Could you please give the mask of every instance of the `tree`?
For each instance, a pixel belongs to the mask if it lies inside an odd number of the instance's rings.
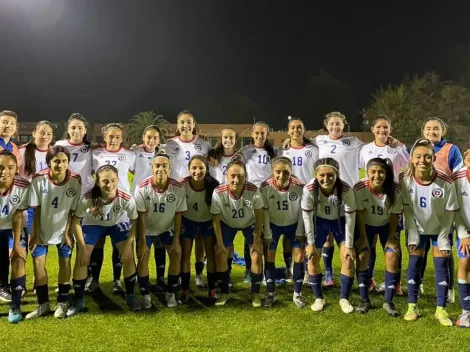
[[[126,132],[126,142],[130,144],[138,144],[142,142],[143,132],[147,126],[151,125],[155,125],[159,127],[162,133],[161,138],[162,143],[165,137],[170,131],[170,125],[168,121],[164,119],[163,115],[155,113],[154,111],[145,111],[134,115],[128,123],[128,128]]]
[[[441,81],[438,75],[431,71],[421,76],[406,77],[400,85],[381,88],[373,97],[373,102],[367,110],[365,119],[370,123],[378,114],[387,115],[392,121],[393,133],[394,137],[409,145],[421,136],[422,123],[428,117],[438,117],[448,124],[446,139],[458,145],[462,149],[469,147],[470,127],[470,91],[463,86]]]

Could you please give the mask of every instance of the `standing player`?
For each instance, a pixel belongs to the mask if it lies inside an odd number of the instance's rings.
[[[246,167],[240,160],[229,162],[227,169],[227,182],[217,187],[212,197],[211,212],[213,216],[213,225],[216,238],[215,254],[216,258],[216,267],[219,278],[219,285],[222,295],[216,300],[216,305],[223,305],[227,302],[229,290],[229,275],[227,263],[228,248],[233,245],[234,238],[238,231],[242,232],[245,238],[245,243],[249,245],[252,260],[251,297],[253,307],[261,307],[262,303],[259,296],[260,286],[263,277],[262,270],[262,263],[263,247],[262,243],[263,211],[263,200],[261,194],[256,186],[246,180]]]
[[[0,113],[0,151],[6,150],[14,154],[17,159],[17,164],[20,165],[22,164],[22,160],[17,145],[12,141],[12,137],[16,134],[17,130],[17,126],[18,122],[16,112],[5,110]]]
[[[198,136],[197,132],[196,121],[194,117],[190,111],[184,110],[177,115],[177,126],[176,137],[167,141],[165,149],[172,162],[171,178],[180,182],[189,175],[188,168],[188,163],[192,156],[199,155],[207,157],[210,149],[209,144]],[[196,285],[200,288],[205,288],[206,284],[203,277],[204,263],[204,245],[202,237],[198,234],[195,241],[195,257]]]
[[[92,150],[93,168],[94,172],[104,165],[110,165],[115,167],[118,171],[119,182],[118,186],[125,192],[130,192],[130,186],[128,176],[128,172],[134,172],[135,160],[135,153],[122,147],[123,139],[123,126],[117,123],[111,123],[103,126],[102,131],[105,143],[105,147],[99,147]],[[90,259],[90,269],[92,279],[87,282],[86,291],[92,293],[99,289],[99,279],[103,262],[104,252],[105,237],[101,237],[95,246]],[[122,264],[119,255],[119,250],[113,245],[112,263],[113,261],[113,294],[122,294],[124,291],[120,280],[122,268]]]
[[[144,130],[142,140],[143,138],[143,143],[139,145],[136,145],[131,148],[135,155],[135,159],[134,176],[132,190],[136,189],[136,185],[146,178],[152,175],[152,171],[151,164],[153,159],[155,155],[158,150],[161,140],[161,132],[159,127],[155,125],[148,125]]]
[[[147,309],[151,307],[149,284],[149,273],[148,268],[149,250],[155,242],[153,237],[158,236],[160,242],[166,247],[170,262],[168,272],[168,287],[165,297],[168,307],[172,308],[177,306],[175,295],[180,274],[181,250],[179,242],[182,226],[182,213],[187,210],[185,193],[182,184],[169,177],[171,170],[169,156],[160,152],[152,162],[152,169],[153,175],[140,182],[135,191],[135,198],[138,214],[138,241],[137,245],[138,263],[138,280],[144,304],[142,308]]]
[[[272,176],[263,183],[260,189],[264,203],[264,235],[265,239],[272,238],[265,263],[265,273],[268,292],[268,296],[264,302],[264,306],[271,307],[275,301],[274,291],[275,289],[275,260],[277,245],[282,234],[289,244],[290,248],[294,247],[294,291],[293,300],[297,307],[301,308],[305,307],[305,300],[301,294],[303,284],[304,270],[303,260],[305,255],[304,246],[305,240],[305,236],[300,204],[304,184],[292,176],[292,162],[290,158],[281,156],[273,159],[272,164],[273,171]]]
[[[354,245],[354,230],[356,218],[356,206],[353,189],[339,178],[339,163],[331,158],[321,158],[316,162],[314,167],[315,177],[304,187],[301,205],[302,209],[308,246],[306,252],[309,259],[309,281],[316,298],[311,307],[312,311],[322,311],[325,304],[321,283],[322,279],[320,264],[321,249],[331,232],[340,249],[341,267],[341,295],[339,303],[344,313],[352,313],[354,309],[349,300],[354,278],[354,260],[356,256]]]
[[[29,244],[32,252],[36,290],[39,306],[32,312],[26,315],[26,319],[31,319],[46,315],[50,310],[48,287],[48,278],[46,268],[46,261],[49,245],[54,245],[58,248],[59,264],[59,278],[58,305],[53,316],[57,318],[65,318],[68,307],[68,295],[70,288],[70,274],[71,270],[70,261],[72,250],[72,237],[70,231],[70,226],[72,214],[77,208],[81,192],[81,183],[80,176],[68,170],[70,155],[63,146],[55,146],[50,148],[46,156],[46,163],[49,168],[35,175],[31,183],[29,206],[34,208],[33,232]]]
[[[366,169],[367,178],[360,181],[354,186],[354,190],[357,208],[357,228],[361,236],[367,238],[369,245],[370,251],[375,250],[376,243],[378,237],[385,253],[386,271],[385,278],[385,301],[383,305],[384,310],[391,316],[398,317],[400,313],[396,310],[393,300],[397,284],[399,280],[399,272],[398,263],[400,252],[398,228],[398,220],[402,210],[401,188],[394,181],[393,165],[390,159],[372,158],[367,162]],[[358,269],[358,278],[366,274]],[[369,272],[366,277],[371,278],[371,270],[369,266]],[[367,284],[365,290],[369,290]],[[365,289],[360,287],[361,290]]]
[[[181,276],[183,293],[180,301],[185,304],[189,298],[190,268],[191,255],[193,243],[197,233],[200,233],[203,238],[206,251],[207,263],[207,271],[209,296],[215,298],[215,267],[214,248],[215,240],[212,222],[212,217],[210,211],[213,191],[220,183],[212,177],[208,171],[208,166],[204,158],[198,155],[194,155],[190,160],[188,167],[190,175],[184,179],[183,186],[186,195],[187,209],[182,218],[182,225],[183,229],[181,234],[182,260]]]
[[[136,277],[136,268],[134,260],[133,246],[136,230],[137,213],[134,200],[128,193],[118,189],[118,170],[112,165],[102,165],[96,172],[96,182],[94,187],[83,196],[74,215],[72,226],[77,242],[77,254],[74,269],[73,279],[75,295],[75,304],[67,312],[67,316],[74,315],[84,308],[84,292],[87,275],[87,264],[94,247],[100,238],[109,235],[114,246],[118,248],[123,263],[124,277],[128,305],[131,310],[140,310],[141,306],[137,303],[134,292]]]
[[[404,318],[409,321],[417,320],[419,314],[417,306],[421,267],[423,263],[424,249],[426,242],[430,238],[432,242],[435,270],[435,277],[437,301],[435,316],[443,326],[452,326],[452,322],[449,318],[445,309],[448,291],[449,279],[449,271],[448,266],[451,247],[448,235],[454,219],[454,212],[459,209],[458,199],[452,179],[434,168],[433,164],[435,157],[433,143],[425,139],[417,141],[411,150],[410,165],[405,174],[400,175],[403,192],[403,202],[405,221],[405,227],[407,231],[407,242],[410,256],[407,276],[409,305]]]

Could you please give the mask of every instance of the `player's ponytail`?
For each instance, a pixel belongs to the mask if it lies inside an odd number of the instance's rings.
[[[92,215],[97,218],[103,216],[102,207],[103,209],[104,202],[99,184],[100,180],[100,174],[105,171],[113,171],[118,177],[118,169],[111,165],[104,165],[99,167],[96,173],[96,178],[95,183],[91,191],[92,200],[93,206],[90,210]]]
[[[35,152],[37,147],[35,142],[35,138],[33,138],[25,145],[24,162],[24,170],[26,175],[32,175],[36,174],[36,159]],[[37,123],[35,127],[35,132],[42,125],[48,125],[54,132],[54,125],[48,121],[42,120]],[[52,143],[52,140],[51,143],[48,147],[49,148]]]
[[[387,158],[386,159],[380,158],[374,158],[369,160],[366,166],[366,170],[373,166],[373,165],[377,165],[385,169],[385,173],[386,173],[384,181],[382,187],[383,192],[386,196],[386,208],[389,209],[392,207],[395,202],[395,188],[394,175],[393,164],[391,160]]]

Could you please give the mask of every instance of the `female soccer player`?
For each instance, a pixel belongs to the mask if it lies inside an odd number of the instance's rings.
[[[273,159],[272,164],[273,171],[272,176],[263,183],[260,189],[264,203],[264,235],[265,239],[272,238],[265,263],[265,274],[268,292],[268,295],[264,302],[264,306],[271,307],[275,301],[274,290],[275,292],[275,260],[277,247],[281,234],[289,241],[290,248],[294,247],[294,293],[293,300],[296,306],[300,308],[305,307],[305,300],[301,294],[303,284],[304,270],[303,259],[305,254],[304,250],[305,236],[300,204],[304,185],[299,180],[292,176],[292,162],[290,158],[281,156]]]
[[[419,314],[417,306],[419,286],[421,276],[420,271],[422,265],[426,241],[430,238],[432,242],[435,270],[435,276],[437,300],[437,307],[435,316],[444,327],[453,325],[445,309],[448,291],[449,277],[448,265],[451,248],[448,235],[454,219],[454,212],[459,209],[459,205],[454,184],[451,178],[432,167],[435,159],[433,143],[425,139],[417,141],[411,150],[410,164],[405,174],[400,175],[403,192],[403,204],[405,220],[405,227],[407,231],[407,241],[409,252],[409,263],[407,276],[409,305],[404,318],[409,321],[417,320]]]
[[[84,308],[84,292],[87,275],[87,267],[89,259],[94,247],[100,238],[109,235],[114,246],[118,248],[123,265],[125,285],[128,305],[131,310],[140,310],[141,306],[137,303],[134,291],[136,276],[136,269],[133,251],[133,244],[136,233],[137,212],[134,200],[128,193],[118,189],[118,169],[108,164],[97,168],[95,186],[87,192],[81,200],[74,215],[72,226],[77,242],[77,254],[74,269],[73,280],[75,295],[75,304],[67,312],[67,316],[74,315]]]
[[[49,168],[42,171],[33,177],[30,189],[29,206],[34,208],[34,215],[33,230],[29,245],[32,252],[36,290],[39,306],[32,312],[26,315],[26,319],[31,319],[46,315],[50,310],[48,290],[48,278],[46,268],[46,259],[49,245],[57,245],[59,260],[59,281],[58,304],[54,314],[55,318],[65,318],[68,307],[68,293],[70,289],[70,259],[72,251],[72,239],[70,228],[72,214],[76,209],[81,195],[81,180],[79,175],[67,169],[71,155],[63,146],[54,146],[49,149],[46,156],[46,163]]]
[[[261,307],[262,303],[259,296],[260,286],[263,277],[262,272],[262,261],[263,247],[262,243],[263,211],[264,203],[260,192],[255,185],[247,181],[247,175],[245,166],[239,159],[229,163],[227,169],[227,183],[217,187],[212,197],[211,212],[213,216],[213,224],[216,241],[215,251],[216,259],[216,268],[219,278],[219,285],[222,295],[216,300],[216,305],[223,305],[227,302],[229,290],[228,285],[229,274],[227,264],[228,248],[233,245],[233,241],[238,231],[242,231],[245,238],[245,242],[249,245],[252,263],[251,291],[252,307]]]
[[[90,191],[94,184],[92,173],[93,162],[92,155],[92,146],[88,134],[88,129],[89,125],[87,120],[79,113],[74,113],[68,118],[65,139],[57,141],[54,145],[62,145],[69,151],[71,158],[69,168],[72,171],[80,175],[82,182],[82,195],[87,192]]]
[[[182,226],[182,213],[187,210],[186,201],[186,195],[182,184],[169,177],[171,171],[169,155],[159,152],[152,162],[152,169],[153,175],[147,178],[137,185],[135,192],[135,198],[138,214],[138,241],[137,245],[138,263],[138,279],[141,292],[143,296],[144,308],[151,308],[147,304],[150,300],[148,263],[149,257],[149,250],[154,242],[154,237],[158,236],[161,243],[166,247],[170,262],[168,272],[168,287],[165,297],[168,307],[172,308],[177,306],[175,295],[180,273],[181,256],[180,237]]]
[[[470,203],[469,199],[470,195],[470,149],[463,154],[464,162],[464,167],[457,171],[452,176],[456,189],[457,195],[461,208],[455,219],[458,229],[457,249],[459,261],[458,276],[457,274],[460,302],[463,311],[456,323],[457,327],[470,328]]]
[[[10,299],[11,303],[8,318],[9,323],[17,323],[23,319],[20,305],[22,292],[25,288],[26,280],[26,273],[25,269],[27,240],[22,225],[23,219],[22,212],[28,208],[29,192],[29,182],[25,179],[19,176],[15,175],[18,168],[16,158],[13,154],[6,150],[0,151],[0,190],[1,194],[0,201],[0,259],[2,268],[6,268],[6,276],[8,280],[10,260],[10,250],[12,251],[11,258],[11,265],[12,269],[10,285],[12,292]]]
[[[367,162],[366,169],[367,178],[358,182],[354,187],[355,196],[357,208],[357,227],[361,236],[367,238],[370,250],[375,250],[376,242],[378,237],[385,253],[386,270],[385,289],[385,301],[383,305],[384,310],[391,316],[399,316],[400,313],[396,310],[393,299],[399,278],[398,262],[400,253],[398,226],[398,220],[402,210],[401,188],[394,180],[393,165],[391,159],[373,158]],[[358,277],[365,274],[358,269]],[[370,269],[367,278],[371,278]],[[360,286],[360,290],[364,289]]]
[[[123,126],[117,123],[111,123],[103,126],[102,131],[105,143],[105,147],[99,147],[92,150],[93,166],[92,168],[95,173],[102,165],[110,165],[117,168],[119,180],[118,187],[125,192],[130,192],[130,186],[128,176],[128,172],[134,172],[135,160],[135,153],[122,147],[123,139]],[[90,261],[91,280],[87,281],[86,291],[92,293],[99,289],[99,279],[103,262],[104,252],[105,237],[101,237],[96,244],[91,256]],[[122,268],[122,264],[119,255],[119,250],[113,245],[112,263],[113,261],[113,294],[122,294],[124,291],[120,280]]]
[[[176,137],[167,141],[165,149],[172,162],[171,178],[180,182],[189,175],[188,167],[188,163],[193,155],[201,155],[207,158],[210,148],[209,144],[198,136],[198,134],[195,117],[190,111],[184,110],[177,115],[177,126]],[[202,275],[204,268],[204,244],[201,236],[197,235],[195,242],[195,257],[196,285],[200,288],[205,288],[206,284]]]
[[[212,177],[208,171],[208,165],[203,157],[195,154],[191,158],[188,166],[190,175],[184,179],[183,186],[186,194],[187,210],[183,215],[182,222],[183,229],[181,236],[182,258],[181,278],[182,280],[182,291],[181,302],[186,303],[189,298],[190,268],[191,255],[193,243],[197,233],[200,233],[203,238],[206,251],[207,263],[207,271],[209,296],[215,298],[215,267],[214,248],[215,240],[212,223],[212,216],[210,212],[213,191],[220,183]]]
[[[321,158],[316,162],[314,167],[315,177],[304,187],[301,205],[302,209],[307,241],[306,253],[309,259],[309,281],[316,298],[311,307],[312,311],[322,311],[325,304],[321,283],[322,277],[320,265],[321,249],[329,234],[332,234],[340,248],[341,268],[341,297],[339,303],[344,313],[351,313],[355,310],[350,303],[349,298],[354,278],[354,266],[353,262],[356,256],[356,251],[354,247],[354,228],[356,220],[356,204],[353,191],[339,176],[339,163],[331,158]],[[365,248],[359,248],[359,253]]]
[[[134,190],[137,184],[141,182],[144,179],[152,175],[152,171],[151,164],[156,152],[157,152],[161,141],[161,132],[159,127],[155,125],[148,125],[144,130],[142,140],[143,138],[143,143],[132,147],[130,151],[133,151],[135,155],[135,159],[134,176],[132,189]]]
[[[220,140],[215,149],[212,149],[209,153],[209,157],[211,164],[210,169],[210,173],[214,178],[218,180],[220,184],[226,182],[226,176],[227,166],[234,156],[236,152],[235,147],[237,140],[237,134],[235,130],[231,128],[224,128],[221,132]]]

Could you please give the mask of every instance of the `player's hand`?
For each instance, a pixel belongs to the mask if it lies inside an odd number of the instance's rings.
[[[36,235],[32,235],[30,238],[28,246],[30,251],[33,252],[36,246],[40,243],[39,241],[39,237]]]
[[[415,252],[417,249],[417,245],[413,244],[409,245],[408,246],[408,250],[411,252]]]
[[[66,245],[72,249],[73,249],[74,244],[74,240],[72,236],[69,234],[64,234],[64,239],[63,237],[62,245]]]
[[[354,261],[355,261],[356,257],[356,252],[354,248],[351,248],[345,247],[344,252],[344,257],[346,260],[350,258]]]
[[[214,247],[215,256],[216,255],[224,254],[227,255],[227,249],[223,243],[224,242],[221,242],[217,241]]]
[[[400,253],[400,246],[398,240],[394,239],[390,240],[390,238],[386,243],[385,248],[389,248],[394,252],[398,254]]]
[[[19,244],[15,244],[12,251],[11,256],[12,260],[14,258],[18,258],[23,259],[26,263],[27,258],[27,254],[25,248],[24,248]]]
[[[170,246],[169,253],[175,253],[179,259],[180,257],[181,259],[181,251],[179,243],[174,241],[172,245]]]
[[[306,255],[309,260],[313,258],[318,255],[317,251],[314,245],[312,244],[308,244],[306,248]]]
[[[123,247],[123,249],[121,255],[120,255],[122,262],[126,262],[128,263],[134,260],[133,253],[133,249],[132,242],[126,242]]]
[[[387,139],[387,142],[389,146],[393,148],[397,148],[398,146],[402,146],[403,144],[399,141],[393,137],[391,136],[390,135]]]
[[[145,240],[140,240],[137,246],[137,257],[139,262],[143,261],[144,259],[145,258],[149,256],[149,248],[148,248]]]
[[[285,139],[282,145],[282,148],[285,149],[289,149],[290,147],[290,138],[286,138],[288,139]]]
[[[469,238],[460,239],[460,244],[458,250],[460,252],[464,255],[466,256],[470,256],[470,237],[467,237]]]
[[[215,158],[211,158],[213,157],[209,158],[209,165],[213,167],[217,167],[219,165],[219,161]]]
[[[77,257],[80,266],[88,266],[89,262],[89,259],[87,251],[86,246],[85,244],[78,244],[77,247],[77,253],[78,259]]]

